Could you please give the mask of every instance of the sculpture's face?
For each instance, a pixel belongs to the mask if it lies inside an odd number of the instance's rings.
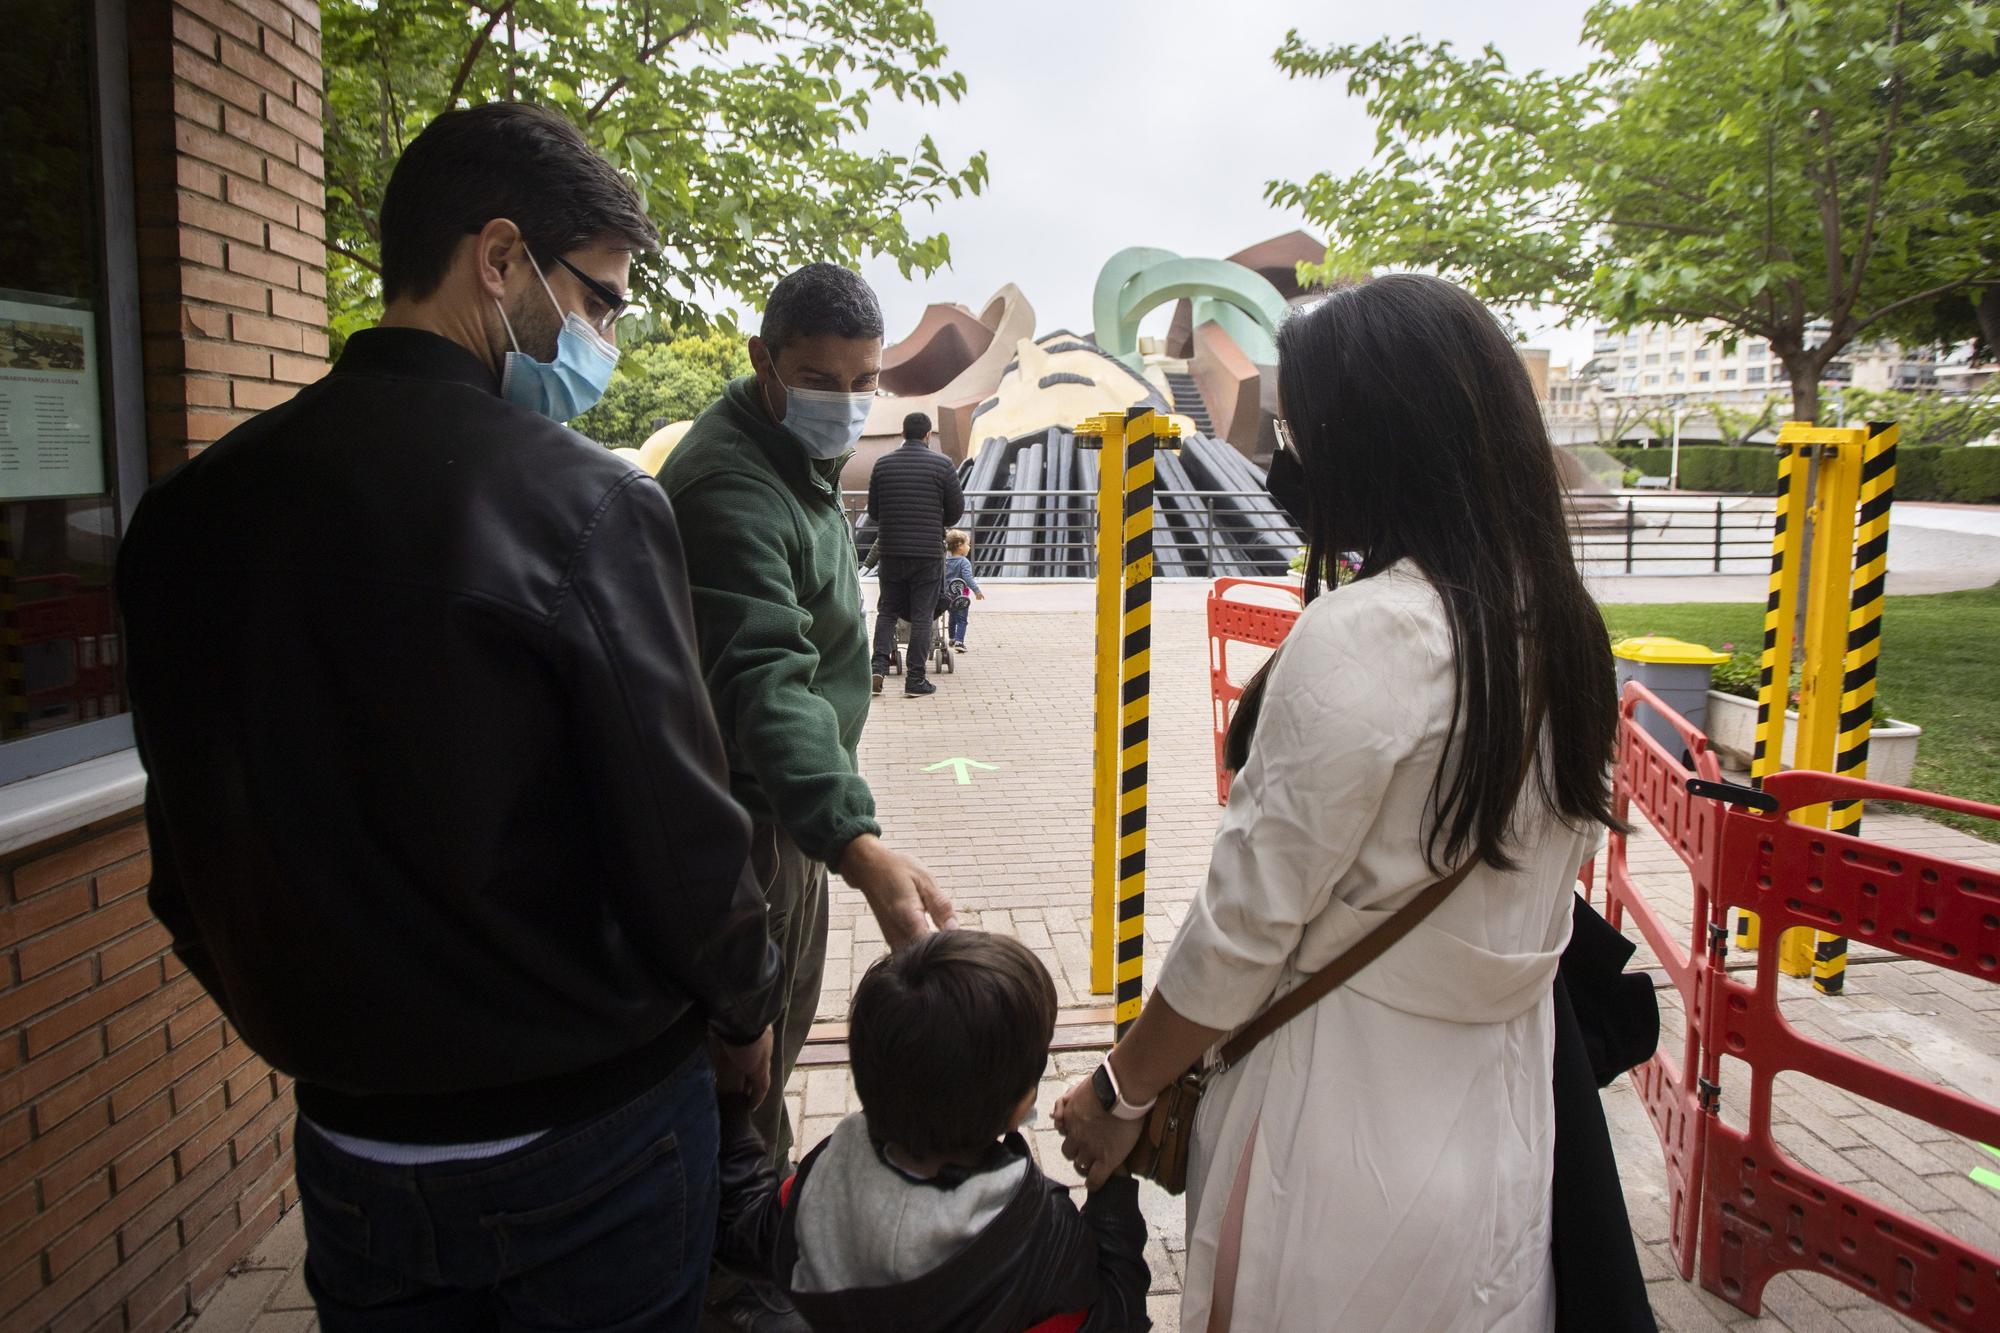
[[[992,397],[982,403],[969,432],[976,448],[991,439],[1013,439],[1055,426],[1070,427],[1100,413],[1120,413],[1147,400],[1154,387],[1077,337],[1061,332],[1036,341],[1023,339],[1016,347],[1016,363],[1004,373]],[[1183,431],[1192,431],[1191,423],[1182,421]]]

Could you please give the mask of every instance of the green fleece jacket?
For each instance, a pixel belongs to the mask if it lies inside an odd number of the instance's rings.
[[[659,477],[673,504],[684,546],[704,671],[728,752],[734,794],[757,820],[777,823],[807,855],[830,864],[862,833],[879,833],[872,793],[858,772],[856,749],[870,701],[870,660],[851,533],[842,511],[837,482],[840,461],[814,463],[790,433],[769,420],[752,376],[728,384],[723,397],[700,415],[669,457]]]

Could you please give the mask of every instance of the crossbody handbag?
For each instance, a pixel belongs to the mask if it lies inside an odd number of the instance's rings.
[[[1132,1174],[1152,1179],[1172,1195],[1185,1190],[1188,1153],[1199,1103],[1209,1083],[1247,1056],[1265,1038],[1357,974],[1417,926],[1459,886],[1478,863],[1475,857],[1446,878],[1435,882],[1306,981],[1271,1004],[1221,1046],[1218,1059],[1211,1063],[1198,1062],[1159,1094],[1124,1165]]]

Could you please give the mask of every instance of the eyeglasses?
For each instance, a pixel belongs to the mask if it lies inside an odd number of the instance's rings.
[[[1279,447],[1298,455],[1299,451],[1295,438],[1287,420],[1282,417],[1275,417],[1274,422],[1274,427]]]
[[[607,307],[607,313],[594,323],[594,329],[601,337],[622,314],[639,312],[640,307],[626,295],[621,295],[586,273],[566,258],[558,255],[555,261],[571,273],[584,287]]]

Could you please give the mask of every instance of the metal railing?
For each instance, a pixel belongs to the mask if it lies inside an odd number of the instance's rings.
[[[1578,508],[1572,520],[1572,551],[1585,573],[1757,573],[1768,569],[1775,512],[1767,499],[1715,500],[1698,505],[1624,499],[1609,509]]]
[[[1161,488],[1154,491],[1156,564],[1162,577],[1283,572],[1302,539],[1267,492],[1186,491]],[[965,493],[966,511],[959,525],[972,536],[974,565],[981,577],[1094,577],[1098,523],[1094,490],[1006,490]],[[846,493],[849,520],[864,551],[871,538],[860,521],[866,495]]]
[[[1774,512],[1767,501],[1749,497],[1680,504],[1661,497],[1576,497],[1572,500],[1571,547],[1579,566],[1588,574],[1646,574],[1757,573],[1768,567]],[[1213,577],[1220,574],[1282,574],[1304,538],[1266,492],[1187,490],[1156,489],[1155,553],[1161,577]],[[998,490],[966,493],[966,513],[958,525],[972,536],[974,565],[980,577],[1085,578],[1094,576],[1097,529],[1096,494],[1088,490]],[[865,553],[872,533],[862,522],[866,493],[849,491],[842,494],[858,547]]]

